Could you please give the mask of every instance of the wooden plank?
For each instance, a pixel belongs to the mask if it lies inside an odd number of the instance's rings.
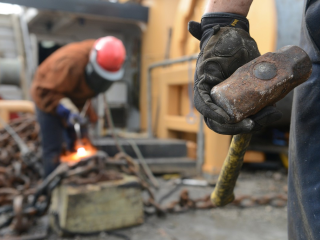
[[[265,153],[256,151],[250,151],[250,150],[246,152],[244,156],[244,162],[253,163],[261,163],[265,161],[266,159]]]
[[[168,110],[169,92],[169,88],[167,82],[168,82],[166,78],[163,77],[163,75],[161,75],[160,82],[160,88],[161,94],[159,97],[159,104],[160,102],[159,110],[159,114],[157,124],[157,137],[161,138],[165,138],[174,137],[176,136],[172,136],[168,129],[167,129],[165,121],[165,116],[168,115]]]
[[[155,69],[152,73],[152,92],[153,90],[152,99],[152,104],[153,102],[152,111],[152,122],[153,130],[156,131],[158,123],[159,113],[161,105],[160,99],[161,97],[160,86],[161,82],[160,79],[160,75],[156,73],[159,73],[160,69]]]
[[[195,159],[197,159],[197,143],[192,141],[187,141],[186,145],[187,147],[187,154],[188,158]]]
[[[180,109],[180,115],[183,116],[187,116],[189,113],[190,115],[190,105],[191,103],[193,107],[193,83],[192,85],[192,89],[191,96],[189,96],[189,88],[188,84],[183,84],[185,85],[181,85],[181,93],[180,100],[181,104]],[[196,112],[195,109],[192,109],[193,114],[194,113]],[[192,104],[191,102],[192,100]]]
[[[192,132],[197,133],[199,128],[199,116],[196,120],[195,123],[191,124],[187,122],[187,120],[185,116],[166,116],[165,119],[165,123],[167,128],[171,130],[187,132]]]
[[[181,97],[181,89],[178,85],[168,86],[169,85],[165,86],[168,88],[168,98],[166,102],[167,106],[167,112],[164,114],[169,115],[180,115],[180,109],[181,101],[180,103]]]
[[[0,116],[5,122],[9,122],[9,117],[11,112],[19,112],[34,113],[35,111],[35,107],[33,102],[24,100],[0,100]],[[0,123],[0,129],[4,128],[3,127]]]

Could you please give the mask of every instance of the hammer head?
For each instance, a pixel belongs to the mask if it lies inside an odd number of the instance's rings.
[[[211,93],[211,97],[213,102],[225,110],[229,116],[232,123],[236,123],[248,117],[257,113],[266,106],[274,105],[278,101],[285,97],[291,90],[308,79],[312,71],[312,64],[308,55],[300,48],[296,46],[286,46],[273,53],[267,53],[255,59],[236,70],[229,78],[212,88]]]

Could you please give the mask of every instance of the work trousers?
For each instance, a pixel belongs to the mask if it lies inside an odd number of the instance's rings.
[[[61,118],[55,115],[44,112],[37,108],[36,110],[37,114],[37,118],[40,126],[40,131],[42,150],[42,158],[44,170],[45,177],[49,175],[60,163],[60,156],[62,151],[63,143],[68,150],[72,150],[74,146],[74,142],[76,138],[76,134],[75,133],[74,128],[66,128],[63,126]]]
[[[311,59],[313,64],[313,68],[311,76],[308,81],[299,86],[294,91],[294,95],[290,133],[289,154],[288,196],[288,235],[289,240],[320,240],[320,0],[307,0],[305,5],[301,36],[301,42],[300,46],[307,52]]]

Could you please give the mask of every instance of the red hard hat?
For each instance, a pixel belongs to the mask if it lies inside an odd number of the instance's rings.
[[[109,36],[98,39],[95,43],[94,48],[97,52],[96,61],[100,67],[108,71],[112,72],[116,72],[120,70],[125,59],[126,55],[126,51],[122,41],[112,36]]]

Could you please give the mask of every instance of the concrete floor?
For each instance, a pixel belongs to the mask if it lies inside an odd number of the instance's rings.
[[[186,213],[174,214],[169,214],[165,219],[154,216],[146,217],[144,225],[138,226],[123,230],[117,231],[128,236],[133,240],[206,240],[210,239],[219,240],[287,240],[287,235],[286,230],[287,226],[286,219],[287,212],[286,207],[279,208],[275,208],[271,206],[262,206],[247,208],[240,208],[233,206],[229,206],[219,209],[202,210],[190,211]],[[278,172],[262,172],[254,173],[242,172],[239,179],[236,189],[236,196],[247,194],[258,196],[274,193],[283,193],[286,189],[286,175]],[[209,187],[202,188],[188,187],[192,198],[204,196],[213,190]],[[96,240],[101,239],[116,240],[120,238],[117,238],[103,233],[98,236],[90,237],[76,237],[71,239],[84,240]],[[173,187],[169,184],[162,181],[162,190],[157,193],[158,197],[162,195]],[[180,191],[177,191],[167,202],[177,198]],[[55,234],[51,234],[48,240],[59,239]],[[65,240],[69,240],[72,238],[62,238]]]
[[[166,219],[158,219],[154,217],[147,219],[145,224],[134,228],[122,231],[121,232],[131,237],[132,240],[163,240],[167,239],[174,240],[209,240],[207,239],[222,240],[283,240],[287,238],[286,231],[286,209],[275,209],[268,207],[260,207],[249,209],[225,209],[202,211],[197,211],[176,215],[171,215]],[[89,239],[118,239],[113,237],[112,238],[100,236],[101,237]],[[85,240],[85,238],[77,238]]]
[[[117,230],[117,232],[127,235],[132,240],[237,240],[287,240],[287,235],[286,231],[287,227],[287,211],[286,207],[277,208],[270,206],[260,206],[244,208],[229,205],[223,208],[203,210],[195,210],[177,214],[169,214],[164,218],[158,218],[156,215],[145,217],[145,223],[139,226],[132,227],[127,229]],[[248,172],[244,171],[240,174],[235,191],[235,196],[248,195],[257,197],[268,194],[275,194],[287,192],[287,175],[280,172],[263,171],[257,172]],[[212,187],[185,187],[183,186],[162,204],[164,206],[173,200],[177,200],[182,189],[187,188],[192,199],[199,198],[211,193],[213,189]],[[90,237],[84,237],[78,236],[71,238],[60,238],[54,233],[49,233],[45,239],[52,240],[99,240],[103,239],[112,240],[117,240],[121,238],[109,236],[104,233]],[[36,222],[38,223],[29,231],[30,235],[45,233],[48,228],[48,217],[44,217]],[[161,185],[161,189],[155,194],[158,200],[176,186],[159,178]],[[7,236],[6,229],[2,229]]]

